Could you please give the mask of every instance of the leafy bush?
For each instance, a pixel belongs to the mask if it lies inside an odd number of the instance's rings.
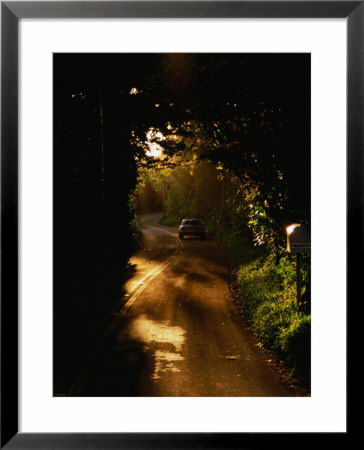
[[[249,263],[240,266],[237,272],[237,282],[241,292],[244,305],[244,310],[247,317],[250,321],[254,321],[254,316],[258,308],[279,289],[279,285],[278,280],[274,278],[274,268],[271,262],[266,259],[258,258]]]
[[[160,224],[162,225],[176,227],[179,225],[179,222],[177,218],[171,216],[167,216],[163,215],[159,221]]]
[[[257,333],[259,340],[268,348],[272,350],[292,368],[298,371],[307,371],[310,367],[310,326],[311,316],[299,310],[296,303],[295,280],[295,271],[289,257],[283,258],[277,267],[271,254],[268,258],[258,258],[249,263],[240,265],[236,277],[240,292],[243,310],[248,320]]]
[[[310,370],[311,350],[311,315],[297,314],[297,316],[292,318],[290,326],[286,329],[284,331],[281,336],[281,346],[291,365],[300,371]]]

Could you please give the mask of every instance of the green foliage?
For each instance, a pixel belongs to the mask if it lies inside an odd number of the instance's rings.
[[[179,224],[178,220],[176,220],[172,217],[163,215],[160,220],[159,223],[166,226],[177,227]]]
[[[290,325],[281,332],[280,339],[281,340],[280,344],[289,363],[300,371],[304,371],[310,368],[311,346],[311,316],[303,314],[297,313],[292,319]]]
[[[229,228],[224,229],[220,229],[215,231],[215,238],[219,241],[225,244],[229,249],[234,260],[240,263],[240,264],[247,263],[257,258],[257,253],[262,255],[265,253],[265,249],[254,247],[251,240],[251,236],[248,229],[245,233],[241,232],[237,232],[236,230]]]
[[[282,289],[286,294],[288,296],[294,298],[296,295],[296,255],[290,253],[283,256],[281,256],[278,263],[276,268],[275,273],[279,280],[281,284]],[[300,254],[301,262],[301,266],[300,271],[303,288],[309,283],[310,263],[310,254]]]
[[[279,291],[279,284],[277,280],[274,276],[274,265],[266,259],[262,258],[257,258],[249,263],[240,265],[240,266],[237,272],[237,283],[242,293],[244,304],[244,312],[246,316],[250,321],[254,321],[254,315],[257,309],[270,297]]]
[[[274,259],[271,254],[268,258],[258,258],[251,262],[240,266],[237,272],[237,281],[239,288],[243,310],[247,318],[257,333],[259,340],[268,348],[272,350],[291,367],[300,371],[309,370],[310,364],[310,325],[311,319],[310,315],[300,310],[296,304],[295,279],[295,273],[292,262],[288,258],[282,258],[277,267],[274,263]]]

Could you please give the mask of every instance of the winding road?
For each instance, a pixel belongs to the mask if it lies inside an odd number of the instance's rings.
[[[138,218],[143,234],[144,248],[130,260],[136,271],[124,287],[126,293],[102,336],[74,382],[68,396],[190,396],[250,396],[291,396],[295,395],[280,381],[278,374],[267,364],[263,353],[254,341],[231,299],[228,282],[229,257],[222,245],[210,239],[203,240],[192,238],[178,239],[177,229],[160,225],[158,221],[160,214],[148,214]]]

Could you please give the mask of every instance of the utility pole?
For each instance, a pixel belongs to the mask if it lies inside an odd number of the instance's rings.
[[[296,253],[296,295],[297,307],[300,307],[301,299],[301,253],[310,253],[311,249],[311,238],[309,230],[300,224],[294,223],[286,228],[287,238],[287,251],[291,253]]]

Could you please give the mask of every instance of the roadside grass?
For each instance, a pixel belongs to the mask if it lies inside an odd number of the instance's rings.
[[[236,273],[236,281],[238,286],[240,301],[246,318],[256,332],[259,339],[265,347],[273,351],[286,365],[290,369],[298,375],[305,375],[310,371],[311,325],[311,315],[298,307],[296,300],[296,292],[292,276],[295,272],[294,263],[287,257],[283,257],[277,267],[271,254],[265,257],[259,256],[249,262],[239,264]]]
[[[310,371],[311,347],[311,317],[309,312],[298,307],[296,300],[296,274],[295,259],[289,254],[280,258],[277,265],[276,256],[265,249],[253,246],[248,236],[235,233],[230,230],[215,231],[215,238],[223,243],[229,248],[236,265],[234,272],[239,306],[249,324],[255,331],[259,340],[265,347],[273,352],[295,375],[307,378]],[[303,271],[303,280],[306,281],[308,271]]]
[[[172,216],[170,216],[162,215],[161,219],[159,221],[160,224],[162,225],[174,227],[178,227],[179,222],[180,222],[176,217]]]

